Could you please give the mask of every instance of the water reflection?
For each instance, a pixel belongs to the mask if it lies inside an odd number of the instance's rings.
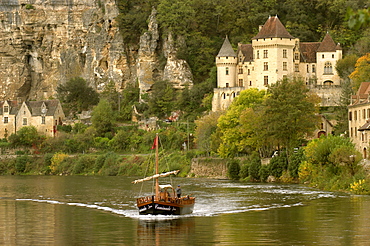
[[[218,245],[367,245],[370,240],[370,215],[367,211],[370,204],[370,196],[352,196],[341,193],[325,192],[298,185],[260,184],[250,184],[217,180],[189,179],[178,179],[175,183],[181,183],[184,190],[191,191],[197,198],[194,214],[183,216],[140,216],[135,206],[135,199],[138,194],[139,187],[131,185],[131,178],[119,177],[1,177],[0,182],[0,245],[103,245],[109,244],[128,245],[201,245],[205,244]]]
[[[186,242],[191,236],[195,234],[195,223],[194,218],[180,218],[182,219],[160,220],[140,220],[137,227],[137,231],[138,245],[173,245],[173,242],[179,241],[180,242]]]

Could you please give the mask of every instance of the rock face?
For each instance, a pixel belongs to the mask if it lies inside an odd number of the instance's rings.
[[[176,58],[177,48],[172,46],[167,50],[165,45],[161,45],[160,40],[171,40],[160,36],[156,19],[156,13],[154,9],[149,19],[148,32],[143,34],[138,45],[139,49],[133,49],[124,44],[115,19],[119,14],[118,9],[114,0],[37,0],[33,1],[11,0],[3,0],[0,9],[0,34],[0,100],[21,98],[31,100],[39,100],[55,97],[57,86],[73,77],[79,76],[85,79],[89,85],[98,90],[102,90],[107,82],[114,81],[118,90],[124,88],[127,83],[139,82],[139,86],[143,92],[150,90],[151,85],[157,80],[168,80],[174,83],[174,88],[182,88],[185,83],[193,84],[190,70],[186,62]],[[161,68],[159,59],[160,53],[171,54],[166,56],[165,66]]]

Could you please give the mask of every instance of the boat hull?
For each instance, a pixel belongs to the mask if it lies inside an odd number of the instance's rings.
[[[153,202],[145,204],[139,205],[138,204],[139,214],[142,215],[181,215],[190,214],[193,212],[194,204],[185,204],[181,205],[172,203],[160,202]]]

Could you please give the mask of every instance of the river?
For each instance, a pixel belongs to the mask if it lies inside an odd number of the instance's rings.
[[[173,185],[181,184],[183,192],[197,196],[193,214],[184,216],[139,216],[135,204],[135,198],[140,195],[150,195],[151,189],[146,185],[130,184],[135,178],[125,177],[76,176],[0,176],[0,245],[7,245],[174,245],[178,246],[187,245],[370,245],[370,196],[359,196],[336,192],[326,192],[300,185],[290,184],[272,184],[244,183],[226,180],[214,180],[194,178],[172,178]],[[172,181],[168,177],[164,183]]]

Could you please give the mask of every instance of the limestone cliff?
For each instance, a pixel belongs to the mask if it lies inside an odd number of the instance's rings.
[[[124,88],[125,84],[138,81],[142,91],[148,91],[155,80],[168,80],[174,83],[175,88],[182,88],[185,83],[192,84],[192,78],[190,69],[185,61],[176,58],[177,49],[174,45],[171,37],[161,37],[156,19],[156,13],[154,9],[149,19],[148,31],[142,35],[137,49],[131,48],[124,44],[115,19],[119,13],[114,0],[99,1],[95,0],[2,0],[0,8],[0,64],[0,100],[21,98],[30,100],[37,99],[47,99],[55,96],[57,86],[71,78],[77,76],[83,77],[89,85],[101,91],[109,80],[114,81],[118,90]],[[165,57],[165,65],[158,60],[160,56]],[[159,40],[166,40],[163,45]]]

